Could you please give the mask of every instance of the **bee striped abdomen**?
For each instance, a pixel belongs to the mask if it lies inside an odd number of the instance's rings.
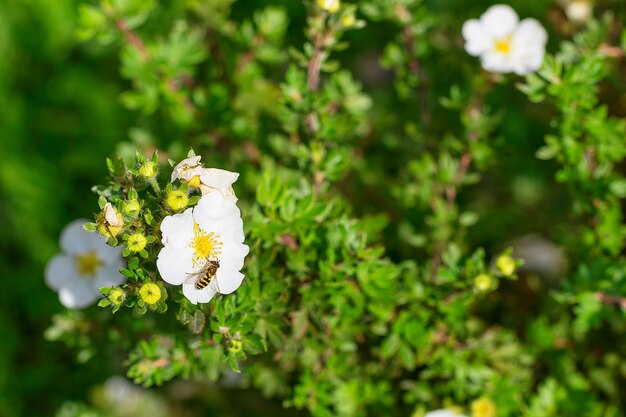
[[[195,284],[195,289],[199,290],[203,289],[209,285],[209,284],[215,276],[218,268],[219,268],[219,260],[215,261],[210,261],[206,269],[202,274],[197,280]]]

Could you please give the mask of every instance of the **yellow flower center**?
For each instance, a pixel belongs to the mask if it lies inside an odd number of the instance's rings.
[[[139,291],[140,296],[144,302],[151,305],[156,303],[160,300],[161,296],[161,291],[158,285],[151,283],[145,283]]]
[[[212,232],[208,233],[204,232],[197,224],[194,224],[194,238],[190,246],[194,249],[193,261],[194,265],[202,263],[207,260],[212,259],[216,259],[221,252],[221,248],[223,244],[219,236]]]
[[[496,417],[496,407],[495,403],[491,400],[487,398],[480,398],[471,403],[472,415],[474,417]]]
[[[500,53],[506,55],[507,55],[511,52],[511,48],[512,38],[509,34],[509,36],[503,39],[497,40],[495,43],[495,50]]]
[[[83,254],[75,256],[76,266],[78,271],[80,275],[87,276],[94,276],[99,268],[102,264],[102,260],[98,256],[96,252],[92,250]]]

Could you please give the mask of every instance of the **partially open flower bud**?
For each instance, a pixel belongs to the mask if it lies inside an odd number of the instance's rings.
[[[149,161],[143,164],[139,169],[139,174],[144,177],[146,178],[150,178],[156,175],[157,169],[157,164],[151,161]]]
[[[174,210],[181,210],[187,206],[189,200],[187,195],[183,192],[179,190],[175,190],[168,193],[166,200],[167,205]]]

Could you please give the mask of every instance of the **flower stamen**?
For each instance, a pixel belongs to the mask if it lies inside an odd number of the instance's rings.
[[[76,266],[78,271],[80,275],[87,276],[94,276],[100,267],[103,263],[103,262],[94,250],[75,256]]]
[[[497,40],[495,42],[495,50],[500,53],[506,55],[510,54],[511,50],[512,36],[508,35],[506,38]]]
[[[194,224],[194,238],[190,245],[194,250],[193,260],[194,266],[211,259],[216,259],[221,252],[223,242],[219,240],[219,236],[212,232],[208,233],[204,232],[197,224]]]

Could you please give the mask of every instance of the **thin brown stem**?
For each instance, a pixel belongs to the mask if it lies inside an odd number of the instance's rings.
[[[403,31],[404,41],[409,57],[409,70],[417,77],[418,83],[417,97],[420,110],[420,114],[421,120],[424,125],[430,124],[431,116],[428,104],[428,88],[423,71],[415,52],[413,35],[410,26],[405,26]]]

